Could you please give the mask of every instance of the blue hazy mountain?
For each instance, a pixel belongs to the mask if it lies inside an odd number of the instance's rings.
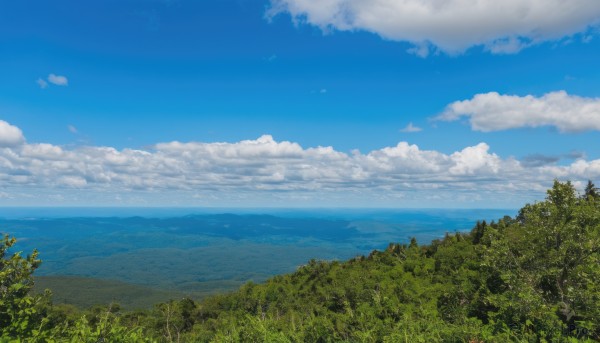
[[[40,276],[59,276],[82,277],[123,282],[164,290],[181,292],[196,296],[234,289],[248,280],[259,282],[273,275],[290,272],[311,259],[343,260],[378,249],[384,249],[389,242],[407,242],[412,236],[424,243],[443,236],[446,232],[469,231],[478,219],[491,220],[514,214],[509,210],[310,210],[229,209],[217,214],[188,209],[83,209],[71,208],[51,209],[45,208],[5,209],[0,212],[0,230],[19,239],[17,249],[26,252],[38,249],[43,263],[36,274]]]

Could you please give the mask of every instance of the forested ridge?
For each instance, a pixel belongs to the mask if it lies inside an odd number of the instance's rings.
[[[276,276],[261,284],[248,283],[235,292],[209,297],[199,302],[188,299],[181,299],[155,305],[152,310],[122,311],[117,303],[81,310],[70,306],[51,303],[51,293],[33,295],[33,271],[40,265],[36,251],[27,257],[9,251],[16,241],[6,236],[0,244],[0,342],[591,342],[600,341],[600,194],[591,181],[580,196],[571,184],[555,181],[545,200],[524,206],[514,218],[508,216],[491,223],[478,222],[470,232],[450,234],[423,246],[413,239],[409,244],[391,243],[385,251],[378,251],[343,262],[311,261],[290,274]]]

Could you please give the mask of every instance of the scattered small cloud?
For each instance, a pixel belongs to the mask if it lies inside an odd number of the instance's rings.
[[[472,130],[487,132],[529,127],[533,128],[547,126],[555,127],[561,132],[573,133],[587,131],[600,131],[600,98],[589,98],[570,95],[563,90],[546,94],[540,97],[532,96],[502,95],[496,92],[475,95],[472,99],[457,101],[449,104],[441,115],[437,116],[434,120],[455,121],[465,117],[469,119]]]
[[[58,86],[68,86],[68,81],[67,77],[59,75],[51,74],[49,74],[48,79],[47,77],[48,82]]]
[[[556,156],[551,156],[540,154],[531,154],[533,155],[528,155],[524,157],[521,161],[525,167],[539,167],[547,165],[557,163],[560,159],[560,157]]]
[[[430,53],[430,46],[425,42],[423,42],[415,45],[407,50],[408,53],[413,54],[419,57],[424,58],[428,57]]]
[[[414,126],[412,122],[410,122],[405,128],[398,130],[401,132],[406,133],[410,133],[421,132],[422,130],[422,128]]]
[[[320,89],[319,93],[322,94],[326,94],[327,93],[327,89],[323,89],[325,88],[321,89]]]
[[[496,40],[486,45],[485,49],[493,54],[514,54],[528,47],[532,44],[529,40],[513,36],[500,39]]]
[[[585,154],[581,152],[577,151],[571,151],[571,152],[559,155],[532,154],[526,156],[521,159],[522,164],[527,167],[538,167],[555,164],[562,160],[576,160],[585,158]]]
[[[48,83],[43,79],[42,78],[38,78],[36,81],[36,82],[39,86],[42,89],[46,89],[48,87]]]
[[[68,125],[67,127],[70,132],[74,134],[77,134],[78,132],[77,128],[76,127],[72,125]]]
[[[270,56],[265,59],[267,62],[271,62],[275,61],[278,57],[278,56],[274,54]]]

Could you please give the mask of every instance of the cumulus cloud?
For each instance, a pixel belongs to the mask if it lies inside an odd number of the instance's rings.
[[[422,128],[420,128],[416,126],[415,127],[411,121],[405,128],[401,129],[400,128],[400,132],[409,133],[413,133],[422,131]]]
[[[4,121],[0,120],[0,147],[8,147],[18,145],[25,141],[22,131],[17,127],[10,124]]]
[[[326,30],[334,29],[347,31],[356,30],[366,30],[377,34],[387,39],[413,43],[415,47],[411,51],[421,56],[427,56],[430,45],[449,53],[460,53],[473,46],[482,45],[492,53],[514,53],[530,45],[559,39],[587,31],[598,24],[600,17],[600,3],[596,0],[506,0],[502,1],[484,0],[479,1],[451,0],[438,1],[428,0],[373,0],[369,1],[357,0],[271,0],[271,6],[266,15],[271,17],[281,13],[289,13],[295,22],[306,22]]]
[[[502,95],[495,92],[475,95],[472,99],[454,102],[448,105],[444,112],[435,119],[447,121],[452,121],[467,117],[473,130],[486,132],[528,127],[553,126],[561,132],[579,132],[593,130],[600,130],[600,98],[586,98],[567,94],[565,91],[550,92],[540,97],[531,96]]]
[[[374,201],[390,202],[418,196],[445,199],[453,204],[459,195],[472,199],[465,193],[480,194],[520,194],[530,192],[542,192],[553,178],[581,180],[600,178],[600,160],[587,161],[580,157],[568,165],[549,165],[545,163],[523,163],[513,158],[504,159],[493,153],[485,142],[447,154],[433,150],[423,150],[416,145],[405,142],[366,153],[355,151],[349,154],[322,146],[306,148],[295,142],[277,141],[271,136],[265,135],[255,139],[236,142],[170,142],[160,143],[148,149],[117,149],[110,147],[92,146],[64,147],[43,143],[26,143],[19,129],[5,122],[0,122],[0,136],[3,140],[0,150],[0,189],[23,194],[27,189],[35,190],[35,194],[64,195],[66,191],[83,191],[86,195],[149,192],[156,194],[190,194],[189,199],[235,198],[241,203],[247,203],[267,193],[269,199],[310,202],[327,196],[336,198],[335,203],[344,205],[353,199],[363,203]]]
[[[48,79],[47,77],[48,82],[58,86],[66,86],[68,85],[68,81],[67,77],[59,75],[51,74],[49,74]]]

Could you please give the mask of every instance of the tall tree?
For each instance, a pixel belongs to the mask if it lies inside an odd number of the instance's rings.
[[[588,182],[586,186],[584,196],[586,199],[591,197],[592,198],[596,199],[600,198],[600,191],[594,184],[591,180],[588,180]]]

